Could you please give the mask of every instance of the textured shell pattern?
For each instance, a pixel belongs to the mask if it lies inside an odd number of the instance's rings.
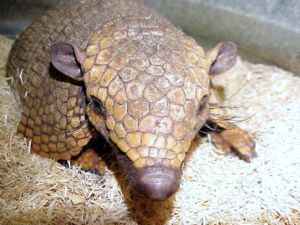
[[[108,22],[92,35],[88,43],[86,53],[87,57],[83,64],[84,78],[88,97],[93,96],[99,99],[105,107],[107,117],[104,119],[93,113],[89,113],[90,120],[96,124],[105,122],[109,137],[134,163],[136,168],[158,164],[176,168],[180,166],[196,134],[207,119],[207,108],[200,114],[198,110],[202,98],[208,95],[209,80],[207,74],[208,66],[203,49],[191,38],[184,34],[167,21],[159,16],[151,10],[130,5],[125,15],[121,15]]]
[[[208,60],[203,50],[197,43],[151,9],[136,1],[127,1],[114,0],[110,1],[89,1],[55,9],[51,11],[34,23],[20,36],[12,50],[7,72],[15,78],[14,87],[19,93],[23,108],[19,131],[32,140],[32,150],[42,155],[58,159],[69,159],[79,153],[92,137],[89,121],[96,127],[104,127],[110,140],[134,162],[134,166],[140,167],[158,164],[178,168],[183,161],[193,139],[208,117],[208,107],[199,113],[199,105],[203,97],[209,94]],[[65,41],[76,44],[87,54],[82,66],[85,87],[62,76],[50,66],[49,52],[51,44],[59,41]],[[92,112],[86,104],[92,95],[97,98],[105,105],[106,117],[104,118]]]

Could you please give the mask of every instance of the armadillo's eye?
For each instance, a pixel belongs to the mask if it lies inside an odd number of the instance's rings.
[[[92,109],[95,113],[100,115],[104,117],[106,116],[106,113],[105,108],[102,102],[103,101],[100,101],[97,97],[93,96],[91,96],[90,104]]]
[[[209,97],[208,95],[204,95],[201,100],[199,104],[198,110],[197,112],[199,116],[204,110],[207,106]]]

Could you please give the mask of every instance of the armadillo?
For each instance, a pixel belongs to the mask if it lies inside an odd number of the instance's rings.
[[[127,0],[96,1],[92,0],[59,6],[49,11],[20,34],[13,47],[8,60],[7,75],[15,77],[11,87],[18,92],[22,107],[22,112],[18,131],[31,141],[31,151],[40,155],[60,160],[70,160],[80,157],[83,164],[98,167],[91,163],[98,154],[90,147],[87,155],[87,146],[100,135],[124,156],[131,168],[130,180],[134,190],[148,198],[155,200],[164,200],[176,192],[179,186],[183,162],[193,140],[202,127],[208,127],[212,130],[214,143],[226,152],[234,152],[247,162],[255,156],[254,143],[247,132],[224,120],[223,112],[219,113],[215,98],[210,88],[210,76],[229,70],[235,64],[237,55],[236,45],[231,42],[222,42],[206,53],[195,41],[173,25],[166,19],[139,1]]]

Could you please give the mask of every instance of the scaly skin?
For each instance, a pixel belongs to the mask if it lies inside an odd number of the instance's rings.
[[[150,166],[157,163],[172,167],[178,168],[183,160],[192,140],[199,129],[207,119],[207,111],[199,113],[197,111],[201,99],[208,94],[208,85],[207,66],[203,50],[192,40],[163,20],[145,10],[142,15],[115,19],[91,36],[87,49],[87,57],[83,64],[85,84],[87,88],[87,97],[95,96],[104,103],[107,117],[106,124],[110,138],[134,163],[135,167]],[[93,122],[99,119],[96,114],[88,113],[91,121],[96,127],[99,122]]]
[[[29,27],[18,39],[11,53],[8,69],[8,75],[15,75],[15,79],[23,107],[23,112],[20,124],[19,131],[32,141],[32,150],[42,155],[58,159],[68,159],[78,154],[91,138],[91,133],[89,129],[85,115],[85,97],[81,84],[67,82],[59,73],[52,68],[49,74],[49,48],[51,44],[60,41],[66,41],[78,43],[82,50],[86,49],[87,57],[83,64],[86,97],[95,96],[105,104],[107,114],[106,125],[111,140],[133,161],[136,167],[161,163],[174,167],[179,167],[192,140],[197,132],[196,127],[200,128],[207,119],[207,111],[203,112],[200,117],[196,112],[202,97],[208,94],[208,78],[207,73],[208,67],[204,52],[193,39],[185,35],[171,24],[151,10],[133,1],[121,1],[116,9],[117,1],[96,3],[72,5],[67,11],[62,7],[51,11]],[[99,126],[97,115],[90,115],[89,119]],[[17,73],[17,69],[22,72],[23,86]],[[56,18],[67,18],[60,21]]]
[[[208,74],[211,66],[217,56],[217,49],[207,56],[197,43],[155,12],[138,2],[113,0],[111,1],[92,1],[59,7],[51,11],[34,23],[21,34],[13,47],[8,64],[8,75],[14,76],[13,87],[18,91],[22,104],[23,112],[18,130],[26,137],[32,140],[32,151],[41,155],[57,159],[69,159],[80,154],[82,150],[93,137],[96,130],[126,155],[137,169],[152,167],[167,168],[179,171],[192,140],[209,117],[209,106],[205,100],[210,95]],[[81,64],[83,82],[70,79],[50,65],[50,46],[58,42],[67,42],[76,45],[84,54]],[[104,106],[105,112],[101,114],[94,111],[91,102],[93,97]],[[81,157],[87,168],[90,164],[89,159],[94,154],[90,151]],[[164,195],[156,198],[163,199],[169,194]]]

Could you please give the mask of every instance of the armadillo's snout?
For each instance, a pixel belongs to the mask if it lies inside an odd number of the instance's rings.
[[[180,175],[179,171],[171,168],[159,167],[148,167],[146,168],[138,169],[138,175],[135,189],[146,197],[155,200],[164,200],[168,198],[178,190],[179,184]]]

